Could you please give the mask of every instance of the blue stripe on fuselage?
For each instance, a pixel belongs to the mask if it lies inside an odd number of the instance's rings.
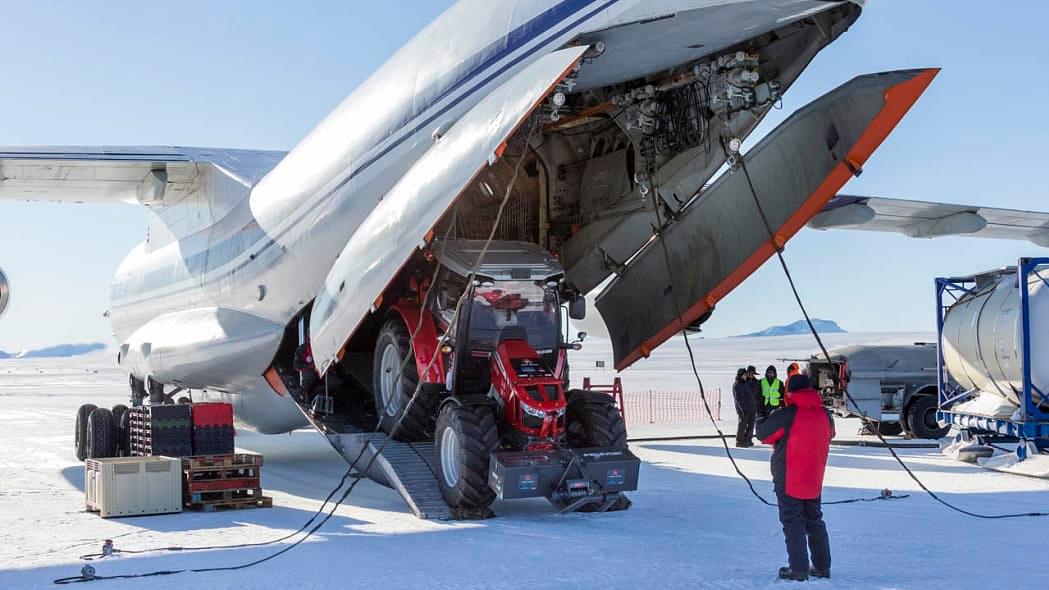
[[[568,24],[528,51],[487,76],[479,83],[422,122],[413,127],[390,145],[352,171],[346,178],[306,209],[279,234],[266,240],[254,257],[242,262],[230,272],[238,272],[258,258],[301,220],[312,213],[347,183],[436,120],[468,99],[496,78],[547,46],[557,38],[621,0],[566,0],[535,17],[472,56],[466,63],[480,62],[475,66],[464,72],[458,80],[437,97],[427,102],[400,125],[401,130],[419,115],[450,96],[510,55],[586,8],[598,3],[601,4]],[[130,284],[137,283],[144,286],[156,285],[156,281],[141,277],[139,281],[130,280],[113,287],[123,287],[124,300],[141,294],[148,290],[132,291]],[[194,286],[164,294],[168,296],[198,288]],[[211,265],[210,260],[204,273],[216,270],[222,265]],[[239,235],[234,235],[218,245],[241,239]],[[231,261],[231,257],[225,256],[218,259],[226,262]],[[240,252],[255,249],[257,242]],[[184,275],[177,280],[184,280],[193,275]],[[148,274],[159,275],[159,270]],[[152,291],[163,287],[154,286]],[[253,225],[253,220],[245,229]],[[202,286],[214,281],[207,281]]]

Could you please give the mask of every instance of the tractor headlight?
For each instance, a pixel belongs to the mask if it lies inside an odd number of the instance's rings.
[[[550,412],[533,407],[523,402],[520,405],[525,414],[538,418],[543,419],[549,414],[553,413],[556,417],[560,417],[565,414],[566,408],[562,407],[555,412]]]
[[[546,417],[546,412],[537,408],[533,408],[527,404],[523,403],[521,405],[522,410],[528,415],[538,418],[542,419]]]

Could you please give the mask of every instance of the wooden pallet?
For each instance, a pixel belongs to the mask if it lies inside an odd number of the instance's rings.
[[[198,511],[210,512],[221,509],[266,508],[272,507],[272,498],[262,495],[261,487],[248,489],[206,492],[199,492],[189,495],[185,503],[186,508]]]
[[[257,468],[262,466],[263,462],[263,455],[241,453],[236,453],[228,455],[196,456],[182,457],[184,471],[201,471],[214,470],[217,468]]]
[[[184,479],[189,482],[208,480],[218,480],[252,478],[260,478],[260,468],[257,466],[249,466],[235,465],[233,466],[209,467],[203,467],[192,469],[183,467]],[[238,486],[241,487],[251,487],[249,486]]]
[[[183,492],[186,497],[198,492],[218,492],[245,489],[251,489],[260,488],[260,479],[257,477],[245,477],[219,478],[196,480],[183,480]]]

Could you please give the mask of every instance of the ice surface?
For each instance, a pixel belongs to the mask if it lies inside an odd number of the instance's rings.
[[[631,511],[602,515],[555,515],[544,500],[497,503],[498,518],[484,522],[443,523],[419,521],[409,513],[395,493],[369,482],[363,482],[320,533],[293,551],[260,566],[241,571],[98,583],[79,588],[380,588],[384,589],[599,588],[783,588],[774,573],[786,560],[775,510],[758,504],[735,474],[715,440],[642,443],[632,447],[645,462]],[[97,550],[107,537],[124,550],[169,545],[251,542],[278,537],[299,527],[317,509],[346,466],[319,435],[308,431],[270,437],[240,432],[237,446],[264,454],[263,485],[276,502],[274,509],[105,520],[83,511],[83,469],[72,454],[74,410],[84,401],[108,406],[125,401],[126,381],[108,354],[67,360],[0,361],[0,588],[47,588],[53,578],[78,574],[82,563],[76,556]],[[946,510],[920,494],[883,449],[839,447],[832,449],[825,499],[875,496],[883,487],[914,494],[910,499],[826,507],[834,557],[832,582],[809,582],[820,588],[872,589],[998,587],[1006,576],[1031,588],[1049,587],[1049,575],[1037,559],[1048,520],[977,521]],[[986,470],[946,459],[935,449],[910,449],[900,452],[926,482],[949,500],[981,512],[1045,510],[1049,499],[1049,482]],[[701,370],[711,387],[727,387],[737,365],[765,365],[779,358],[806,357],[814,346],[804,337],[694,341]],[[102,575],[239,564],[267,555],[271,548],[115,557],[92,563]],[[694,388],[680,342],[675,341],[623,375],[628,390],[688,391]],[[763,494],[770,494],[767,447],[736,451],[741,466]],[[920,340],[924,336],[852,334],[828,337],[829,345]],[[608,352],[590,341],[576,360],[575,378],[598,371],[585,368]],[[701,425],[645,426],[651,432],[712,433],[706,421]],[[844,436],[856,433],[857,421],[841,421],[838,429]],[[730,405],[722,427],[734,429]]]

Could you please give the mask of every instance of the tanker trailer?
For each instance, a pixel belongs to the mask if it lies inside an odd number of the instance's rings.
[[[956,428],[957,433],[945,452],[962,460],[977,461],[987,467],[1032,475],[1049,476],[1049,362],[1049,258],[1023,258],[1016,266],[969,276],[937,279],[939,420]],[[1017,442],[1016,452],[993,457],[992,442]]]

